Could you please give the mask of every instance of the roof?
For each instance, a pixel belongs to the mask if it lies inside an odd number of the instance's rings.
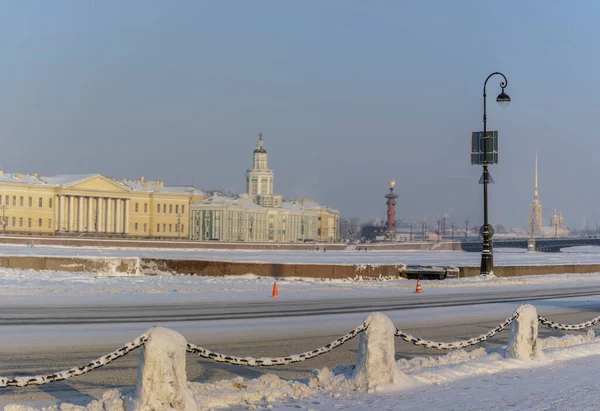
[[[191,186],[164,186],[161,182],[149,181],[143,183],[139,180],[128,180],[120,181],[122,180],[113,179],[113,181],[123,184],[128,187],[134,191],[139,192],[153,192],[170,193],[183,194],[200,195],[204,195],[203,192]]]
[[[290,201],[284,201],[281,208],[262,207],[249,199],[238,197],[228,197],[220,195],[213,195],[201,201],[190,204],[193,206],[213,205],[224,206],[239,206],[247,208],[270,210],[280,210],[295,211],[299,212],[304,211],[312,211],[325,210],[329,212],[338,213],[337,211],[325,206],[321,206],[311,201],[309,202],[304,202],[296,200]]]
[[[31,184],[36,185],[60,187],[69,185],[95,177],[104,177],[135,192],[157,192],[164,193],[187,194],[198,196],[205,193],[190,186],[165,186],[160,182],[151,181],[144,183],[140,181],[124,180],[120,180],[113,178],[105,177],[99,174],[62,174],[51,176],[39,176],[35,174],[9,173],[3,173],[0,176],[0,183]]]

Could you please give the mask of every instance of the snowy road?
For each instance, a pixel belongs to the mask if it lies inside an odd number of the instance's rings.
[[[482,291],[478,293],[464,293],[460,292],[428,295],[405,294],[396,296],[337,298],[322,300],[309,299],[289,301],[281,300],[204,303],[136,305],[100,305],[84,304],[53,306],[31,304],[16,307],[5,303],[0,303],[0,326],[59,325],[78,325],[101,324],[192,322],[291,317],[362,313],[410,310],[426,308],[439,308],[504,303],[518,303],[600,295],[600,286],[558,288],[554,289],[519,289],[507,290],[501,293],[494,291]]]
[[[364,319],[363,313],[333,316],[287,318],[278,320],[268,319],[178,324],[162,324],[178,330],[190,341],[228,354],[244,356],[277,356],[306,351],[329,342]],[[87,338],[77,338],[65,346],[57,346],[57,342],[69,335],[69,326],[51,327],[50,338],[44,338],[44,327],[38,326],[27,327],[30,334],[21,335],[21,341],[32,336],[39,344],[34,348],[5,348],[0,353],[0,375],[7,376],[17,371],[22,375],[44,373],[82,364],[117,347],[128,338],[134,337],[139,330],[131,326],[125,330],[128,336],[118,343],[105,338],[120,332],[117,325],[95,325],[77,329],[76,336],[88,335],[88,341],[84,346],[80,343]],[[468,338],[489,330],[510,314],[517,303],[449,307],[442,312],[437,309],[425,309],[386,312],[397,325],[407,331],[419,336],[440,341],[449,341]],[[48,385],[5,389],[0,396],[0,406],[12,403],[25,403],[32,405],[54,404],[62,401],[88,403],[110,388],[134,385],[136,380],[138,355],[137,351],[111,364],[79,378]],[[299,364],[270,368],[250,368],[214,363],[189,355],[187,361],[188,380],[197,382],[212,381],[237,377],[256,378],[264,374],[273,373],[283,378],[308,378],[314,369],[352,363],[356,360],[357,338],[326,355]],[[536,301],[541,313],[555,320],[568,323],[582,322],[596,315],[600,309],[600,298]],[[398,340],[396,344],[397,358],[410,358],[414,356],[438,356],[446,353],[416,347]],[[494,347],[506,344],[507,333],[503,332],[482,346]],[[544,327],[540,329],[541,336],[560,335]],[[10,330],[18,327],[0,327],[2,335]]]

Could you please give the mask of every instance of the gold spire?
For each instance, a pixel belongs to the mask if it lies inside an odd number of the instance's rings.
[[[536,150],[535,165],[535,175],[534,194],[534,198],[537,199],[539,195],[538,194],[538,153]]]

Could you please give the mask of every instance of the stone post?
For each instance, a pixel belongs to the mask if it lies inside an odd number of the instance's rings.
[[[509,338],[505,356],[507,358],[533,360],[537,360],[541,359],[543,355],[540,350],[537,343],[538,333],[538,317],[536,308],[528,304],[524,304],[517,309],[520,313],[518,318],[514,320],[511,325]]]
[[[187,387],[186,364],[186,339],[180,334],[167,328],[158,327],[151,329],[148,340],[141,349],[136,390],[136,411],[197,411],[197,407],[192,394]]]
[[[398,369],[395,360],[395,327],[392,321],[388,317],[381,313],[376,312],[369,315],[368,319],[370,322],[367,330],[361,333],[360,337],[357,362],[353,375],[353,379],[358,387],[372,390],[382,385],[397,384],[401,384],[405,386],[410,384],[409,378]]]

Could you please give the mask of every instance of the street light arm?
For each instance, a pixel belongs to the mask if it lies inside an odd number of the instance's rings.
[[[486,95],[486,86],[489,79],[495,75],[499,75],[503,77],[504,81],[501,81],[500,85],[502,89],[506,88],[506,87],[508,83],[507,79],[503,73],[499,72],[494,72],[487,77],[484,83],[484,98]]]

